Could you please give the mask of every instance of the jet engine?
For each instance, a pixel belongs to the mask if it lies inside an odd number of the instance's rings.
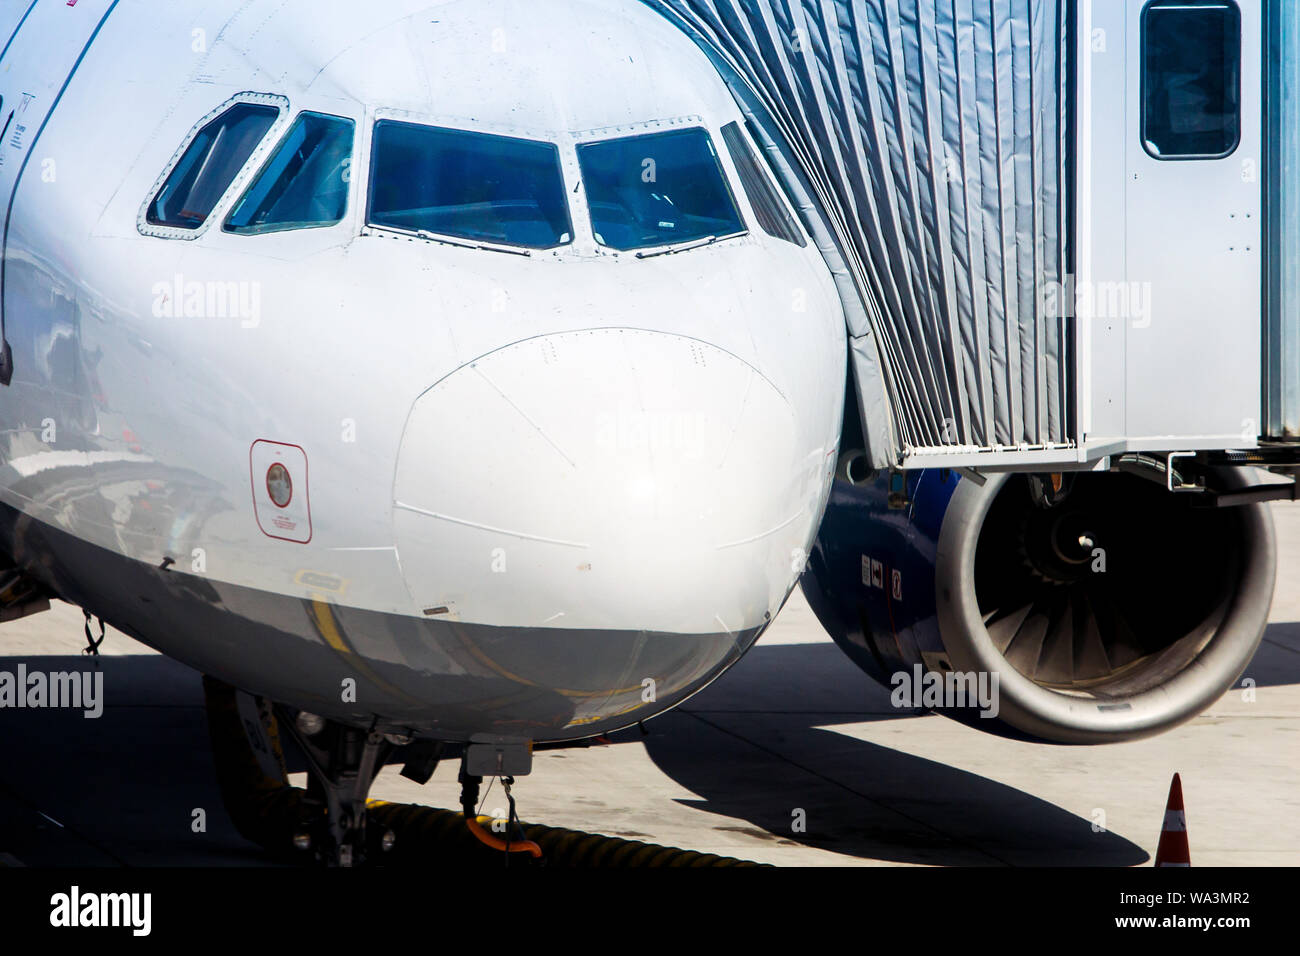
[[[1164,460],[1133,458],[1110,472],[1048,475],[992,474],[965,477],[947,469],[891,475],[854,485],[850,467],[836,485],[802,584],[823,626],[856,663],[886,686],[918,690],[895,698],[946,713],[972,725],[1064,743],[1100,743],[1159,733],[1200,713],[1235,683],[1250,662],[1266,625],[1275,574],[1275,547],[1269,506],[1257,501],[1235,505],[1229,495],[1247,484],[1240,468],[1203,469],[1199,482],[1185,475],[1167,479]],[[950,692],[974,687],[980,674],[996,688],[996,704],[979,710]],[[935,693],[922,699],[918,680]]]

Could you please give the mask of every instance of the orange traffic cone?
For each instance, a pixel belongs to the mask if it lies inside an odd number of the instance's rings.
[[[1161,834],[1154,863],[1154,867],[1187,867],[1191,865],[1183,798],[1180,777],[1176,772],[1172,780]]]

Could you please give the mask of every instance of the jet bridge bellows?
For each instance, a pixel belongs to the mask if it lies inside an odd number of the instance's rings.
[[[928,452],[1053,448],[1072,444],[1068,349],[1062,321],[1039,308],[1067,273],[1067,33],[1063,0],[953,4],[921,0],[647,0],[685,29],[719,66],[838,282],[852,338],[852,361],[871,459],[879,467]]]
[[[837,282],[851,334],[851,359],[868,458],[875,467],[959,466],[1025,471],[1096,468],[1116,454],[1249,449],[1292,434],[1300,401],[1294,262],[1295,201],[1285,177],[1294,178],[1295,4],[1276,0],[644,0],[693,38],[719,69]],[[1266,36],[1282,53],[1267,104],[1263,56]]]

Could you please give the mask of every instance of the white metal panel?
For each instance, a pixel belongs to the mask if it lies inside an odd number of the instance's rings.
[[[1140,144],[1141,16],[1146,3],[1131,0],[1126,9],[1130,41],[1127,46],[1125,256],[1130,302],[1146,300],[1131,310],[1126,333],[1125,387],[1126,391],[1125,435],[1132,439],[1177,436],[1191,446],[1250,447],[1260,432],[1261,347],[1262,5],[1258,0],[1241,0],[1241,140],[1234,152],[1221,159],[1162,161],[1151,156]]]

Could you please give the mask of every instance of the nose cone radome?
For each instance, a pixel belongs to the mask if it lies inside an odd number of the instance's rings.
[[[710,345],[680,336],[629,329],[605,329],[549,335],[514,343],[464,366],[428,390],[414,403],[400,450],[394,492],[395,535],[403,574],[416,607],[448,620],[512,627],[628,629],[689,634],[737,633],[757,627],[775,613],[801,567],[802,550],[814,530],[826,474],[825,437],[802,434],[788,399],[750,365]]]

